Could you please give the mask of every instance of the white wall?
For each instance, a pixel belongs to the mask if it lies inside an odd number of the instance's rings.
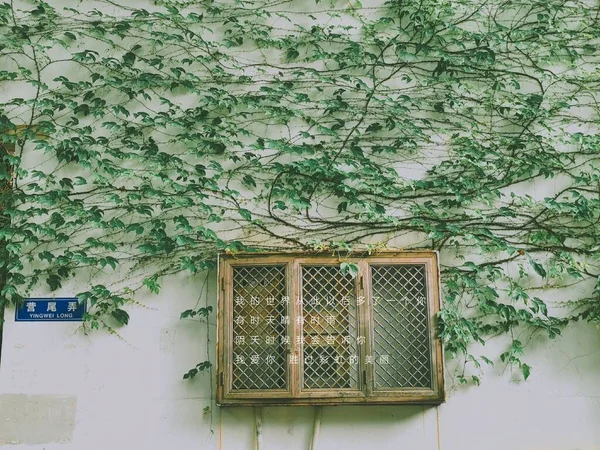
[[[14,309],[7,310],[0,370],[0,448],[100,450],[219,449],[232,450],[253,448],[253,408],[216,408],[211,397],[211,387],[216,383],[207,375],[201,375],[192,381],[182,380],[182,374],[206,358],[206,325],[190,320],[179,320],[180,311],[195,307],[204,277],[171,278],[158,296],[136,297],[144,306],[130,305],[131,323],[119,330],[122,339],[97,331],[85,336],[78,323],[48,323],[14,322]],[[560,450],[600,449],[600,332],[590,325],[580,324],[565,330],[563,337],[555,342],[540,338],[530,343],[527,361],[534,369],[527,383],[500,366],[486,371],[481,387],[453,388],[452,361],[448,362],[448,400],[439,407],[399,406],[364,406],[324,407],[318,449],[361,448],[424,450],[523,450],[527,449]],[[310,407],[263,407],[264,429],[263,449],[308,449],[315,410]],[[215,326],[213,317],[210,326],[210,359],[214,362]],[[215,305],[215,279],[211,277],[208,289],[208,303]],[[485,354],[496,354],[503,342],[487,344]],[[212,415],[204,418],[202,413],[205,406],[213,406]],[[78,287],[56,294],[67,297],[77,291]]]
[[[46,323],[14,322],[14,309],[6,310],[0,366],[0,448],[47,450],[133,450],[252,449],[254,410],[250,408],[219,408],[214,405],[213,390],[216,381],[205,373],[190,382],[181,376],[208,355],[215,362],[215,326],[213,314],[208,331],[210,341],[208,347],[206,325],[193,320],[179,320],[180,312],[195,307],[204,280],[202,276],[170,278],[158,296],[135,297],[142,305],[129,305],[131,324],[118,330],[121,338],[97,330],[86,336],[78,323]],[[363,448],[421,450],[600,450],[600,331],[588,324],[579,324],[564,331],[564,336],[554,342],[538,337],[529,344],[526,361],[534,369],[528,381],[500,366],[487,370],[479,387],[455,387],[452,361],[448,361],[447,382],[449,389],[446,403],[438,407],[400,406],[362,406],[324,407],[317,450]],[[308,407],[263,408],[264,424],[264,449],[308,449],[316,409]],[[489,342],[483,353],[492,357],[502,352],[505,341]],[[78,285],[63,288],[56,296],[71,296],[87,288],[80,280]],[[215,277],[213,273],[205,299],[216,308]],[[415,178],[415,167],[409,167],[402,173]],[[209,417],[202,417],[205,406],[213,408]],[[543,196],[547,193],[541,189],[533,189]]]

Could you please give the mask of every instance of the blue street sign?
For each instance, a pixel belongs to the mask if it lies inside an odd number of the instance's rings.
[[[25,300],[22,306],[16,310],[15,317],[15,321],[82,321],[86,310],[86,302],[80,303],[77,298],[30,298]]]

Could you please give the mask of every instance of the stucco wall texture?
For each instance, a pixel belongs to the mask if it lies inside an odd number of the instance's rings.
[[[179,318],[181,312],[196,305],[204,277],[171,278],[159,295],[135,299],[145,306],[132,305],[128,308],[131,318],[130,325],[118,329],[121,339],[98,330],[86,335],[80,323],[14,322],[14,310],[7,309],[0,369],[0,448],[48,450],[115,450],[212,449],[237,450],[254,448],[255,409],[251,408],[222,408],[214,405],[215,378],[203,373],[191,381],[182,379],[182,375],[208,355],[215,362],[215,323],[212,315],[208,331],[203,323]],[[447,360],[447,401],[438,407],[424,406],[357,406],[323,407],[321,425],[316,444],[317,450],[363,448],[425,450],[600,450],[600,332],[589,324],[580,324],[566,329],[557,341],[535,336],[529,344],[527,362],[534,368],[528,382],[499,364],[486,370],[480,387],[456,386],[453,360]],[[263,427],[261,450],[281,449],[292,450],[309,449],[316,409],[312,407],[262,407]],[[212,274],[207,292],[201,293],[200,302],[216,305],[216,277]],[[506,341],[490,341],[481,353],[491,357],[502,352]],[[63,290],[56,296],[72,296],[82,286],[71,286],[72,291]],[[203,408],[211,406],[211,415],[203,416]]]

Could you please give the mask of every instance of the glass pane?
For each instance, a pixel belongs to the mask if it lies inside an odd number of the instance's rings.
[[[233,354],[232,389],[285,389],[287,384],[286,379],[286,348],[289,342],[287,327],[289,320],[287,313],[289,300],[286,290],[286,273],[285,266],[248,266],[244,267],[233,267]]]
[[[390,265],[388,266],[371,266],[374,331],[375,388],[406,387],[431,387],[430,339],[429,335],[425,265]]]
[[[339,266],[302,266],[302,292],[303,322],[302,327],[304,388],[358,388],[358,377],[357,312],[354,279],[349,275],[343,275]]]

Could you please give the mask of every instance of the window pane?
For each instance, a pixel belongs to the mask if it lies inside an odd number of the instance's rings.
[[[244,267],[233,267],[233,354],[232,389],[286,389],[286,350],[288,337],[286,322],[290,320],[287,314],[287,305],[289,301],[286,290],[286,273],[285,266],[248,266]]]
[[[431,387],[430,341],[428,327],[427,295],[425,265],[392,265],[388,266],[371,266],[374,331],[375,388],[402,387]]]
[[[343,275],[339,266],[302,266],[303,330],[303,362],[304,388],[358,388],[357,314],[354,279],[349,275]]]

